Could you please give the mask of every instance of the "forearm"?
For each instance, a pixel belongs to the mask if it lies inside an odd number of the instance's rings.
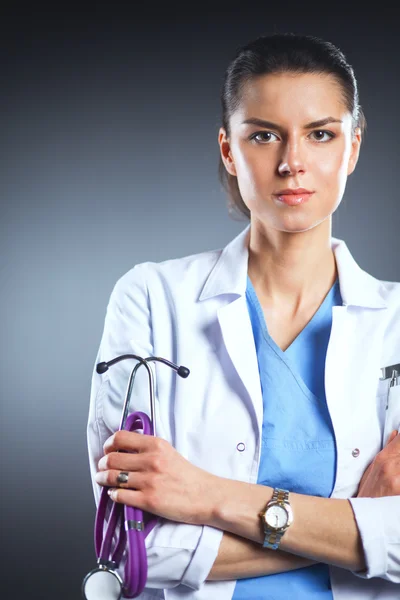
[[[352,508],[348,500],[315,497],[290,493],[290,499],[294,516],[294,521],[282,538],[280,548],[286,552],[315,561],[334,565],[347,569],[357,571],[365,568],[365,559],[357,526]],[[211,513],[209,525],[216,527],[257,543],[261,545],[264,537],[259,514],[265,507],[272,495],[272,487],[255,484],[248,484],[233,480],[217,478],[213,507]]]
[[[260,544],[224,531],[217,558],[206,580],[211,580],[216,581],[220,580],[239,579],[251,577],[256,577],[278,573],[285,572],[315,564],[315,561],[280,551],[274,551],[263,548]]]

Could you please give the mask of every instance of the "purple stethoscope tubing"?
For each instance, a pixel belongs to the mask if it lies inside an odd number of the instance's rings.
[[[99,568],[114,574],[122,558],[125,548],[127,548],[127,559],[125,565],[123,589],[124,596],[128,598],[136,598],[144,589],[147,579],[147,559],[145,539],[157,523],[157,518],[149,519],[145,524],[142,510],[134,507],[115,503],[110,499],[107,492],[109,488],[103,487],[101,493],[95,520],[95,548]],[[140,429],[144,435],[156,435],[154,388],[153,372],[147,362],[159,361],[171,367],[182,377],[186,378],[189,374],[189,370],[185,367],[176,365],[165,359],[157,357],[150,357],[144,358],[130,354],[117,357],[108,362],[98,363],[96,369],[97,373],[104,373],[111,365],[128,358],[133,358],[138,361],[131,373],[123,409],[119,430],[135,431]],[[131,394],[137,371],[141,366],[145,366],[148,374],[150,398],[151,421],[146,413],[138,411],[128,415]],[[119,533],[118,538],[110,560],[112,541],[119,526]],[[111,502],[111,508],[107,524],[105,528],[107,509]]]

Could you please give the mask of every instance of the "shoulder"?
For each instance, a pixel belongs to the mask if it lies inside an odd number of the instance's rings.
[[[382,365],[388,365],[400,363],[400,282],[378,280],[379,286],[379,292],[387,307],[380,313],[382,317],[384,325],[383,332],[383,348]]]
[[[380,294],[386,303],[389,309],[396,310],[400,310],[400,282],[396,282],[390,281],[379,280],[380,288]]]
[[[170,290],[176,290],[184,285],[186,291],[191,289],[195,294],[200,293],[210,273],[215,266],[224,248],[220,248],[186,256],[167,260],[160,262],[143,262],[135,265],[118,279],[113,289],[112,296],[120,298],[133,293],[147,294],[151,291],[159,289]]]
[[[400,282],[380,281],[380,293],[387,306],[386,315],[386,333],[396,344],[398,348],[398,352],[400,353]]]

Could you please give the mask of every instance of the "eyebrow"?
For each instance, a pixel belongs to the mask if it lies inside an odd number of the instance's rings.
[[[267,128],[282,130],[282,127],[272,122],[261,119],[256,117],[246,119],[241,124],[251,124],[262,127]],[[312,129],[325,126],[330,123],[342,123],[343,121],[339,119],[332,117],[328,117],[315,121],[309,123],[304,126],[304,129]]]

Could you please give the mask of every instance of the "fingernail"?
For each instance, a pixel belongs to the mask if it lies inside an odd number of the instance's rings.
[[[110,489],[107,490],[107,492],[109,496],[113,501],[114,499],[114,494],[115,490],[110,488]]]

